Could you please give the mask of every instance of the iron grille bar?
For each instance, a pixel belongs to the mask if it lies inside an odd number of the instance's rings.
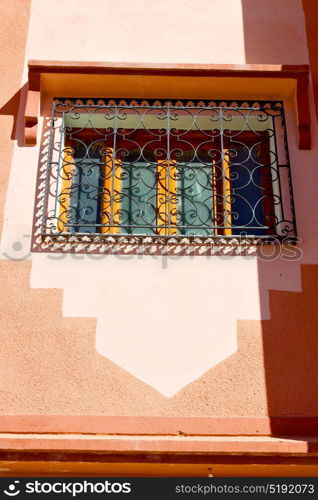
[[[41,225],[41,232],[44,233],[47,221],[47,214],[48,210],[47,208],[48,204],[49,190],[50,176],[52,161],[49,161],[52,159],[52,155],[54,136],[54,124],[55,106],[55,102],[53,101],[51,116],[51,125],[50,130],[48,147],[46,164],[45,175],[44,197],[43,202],[43,209]]]
[[[111,176],[112,180],[111,185],[112,192],[111,193],[110,201],[111,205],[110,216],[110,222],[111,226],[108,227],[113,227],[112,225],[114,222],[114,197],[115,195],[113,190],[115,182],[114,181],[116,173],[116,135],[114,132],[113,145],[113,150],[111,155],[112,159],[113,166]],[[116,130],[117,126],[118,115],[116,109],[114,117],[114,130]]]
[[[171,173],[170,163],[171,165],[170,150],[170,108],[168,105],[167,112],[167,168],[168,188],[167,199],[168,205],[168,209],[167,213],[168,217],[168,234],[171,234],[171,181],[170,177]]]
[[[219,105],[209,105],[204,101],[148,100],[128,99],[73,99],[59,98],[53,102],[42,220],[41,236],[88,235],[137,237],[216,238],[236,238],[242,235],[248,239],[296,237],[296,229],[284,112],[282,102],[210,101]],[[286,161],[280,165],[278,154],[278,140],[285,151]],[[287,170],[287,176],[281,174]]]

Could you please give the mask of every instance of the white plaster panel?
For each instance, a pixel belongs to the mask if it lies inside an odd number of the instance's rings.
[[[235,352],[237,348],[237,319],[268,319],[268,289],[300,290],[299,263],[318,261],[316,252],[318,233],[315,224],[317,209],[317,143],[314,135],[314,149],[310,152],[298,151],[295,110],[288,104],[287,118],[298,227],[304,240],[302,260],[295,263],[279,260],[270,267],[270,272],[259,281],[259,263],[256,257],[187,257],[171,258],[107,256],[101,260],[90,256],[64,256],[41,254],[32,254],[31,286],[37,288],[60,288],[64,291],[63,314],[67,316],[91,316],[97,318],[96,348],[98,352],[168,397]],[[96,0],[80,0],[67,2],[60,0],[33,0],[26,59],[136,61],[191,63],[245,63],[243,20],[240,0],[176,0],[172,3],[167,0],[123,0],[115,2]],[[18,259],[27,256],[29,251],[39,147],[23,148],[15,145],[5,211],[5,219],[1,247],[1,256]],[[284,63],[301,63],[306,50],[302,42],[298,52],[291,51]],[[105,4],[109,5],[109,15],[100,15],[101,5],[105,13]],[[313,132],[317,132],[314,119]]]

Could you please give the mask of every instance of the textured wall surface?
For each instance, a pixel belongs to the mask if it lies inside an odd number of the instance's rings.
[[[78,258],[29,254],[33,219],[35,188],[44,137],[41,119],[37,147],[27,148],[15,142],[12,161],[10,136],[13,123],[12,116],[1,117],[5,134],[1,138],[5,152],[2,186],[7,185],[10,170],[8,194],[0,199],[5,208],[1,250],[1,288],[3,316],[1,328],[0,413],[201,416],[313,415],[318,412],[311,399],[316,388],[314,362],[318,347],[315,342],[316,315],[306,313],[306,308],[314,309],[317,266],[299,266],[318,263],[316,248],[318,236],[315,223],[317,174],[316,122],[313,114],[313,151],[298,151],[296,118],[293,97],[285,102],[298,229],[302,239],[302,259],[294,261],[278,258],[271,261],[251,257],[178,259],[165,262],[151,257],[123,259],[110,256],[101,261],[85,256]],[[87,1],[33,0],[25,54],[24,49],[27,27],[27,1],[20,10],[21,2],[10,2],[7,24],[16,19],[17,30],[7,29],[13,40],[6,45],[4,65],[10,73],[3,98],[5,107],[13,99],[17,116],[17,90],[27,82],[27,59],[210,63],[252,63],[303,64],[308,62],[307,47],[301,2],[297,0],[249,0],[178,0],[172,3],[144,0],[111,2],[98,0]],[[16,136],[21,132],[21,122],[16,118]],[[20,62],[15,67],[8,62],[15,58]],[[310,107],[314,110],[312,91]],[[23,108],[23,91],[19,111]]]
[[[14,135],[16,126],[14,126],[18,112],[20,97],[20,89],[24,67],[26,39],[27,39],[29,17],[31,0],[12,1],[8,0],[1,0],[0,5],[2,14],[1,19],[0,42],[2,48],[0,58],[1,83],[0,92],[0,146],[1,150],[0,169],[0,234],[2,229],[3,219],[3,211],[5,200],[12,157],[13,143],[12,139]]]

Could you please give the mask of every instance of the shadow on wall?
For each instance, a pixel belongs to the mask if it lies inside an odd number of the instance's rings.
[[[302,25],[303,21],[301,0],[242,0],[242,10],[245,48],[245,59],[246,63],[263,64],[306,64],[307,60],[307,53],[305,44],[303,42],[303,34]]]
[[[275,290],[269,290],[269,300],[271,319],[262,321],[263,348],[268,411],[269,417],[286,416],[318,416],[318,410],[318,313],[317,303],[318,289],[318,265],[301,265],[301,279],[302,291],[298,292]],[[259,281],[261,293],[269,275],[279,271],[275,263],[259,261]],[[271,419],[272,434],[277,434],[276,419]],[[280,422],[279,433],[285,432]],[[292,265],[299,266],[298,261]]]
[[[271,421],[272,434],[289,433],[288,422],[283,425],[281,419],[277,428],[277,420],[273,417],[288,416],[318,416],[318,309],[317,305],[318,287],[318,265],[300,265],[300,260],[288,264],[280,259],[272,262],[259,259],[258,266],[261,309],[261,318],[267,318],[270,311],[270,319],[261,321],[262,330],[265,376],[268,411]],[[308,60],[306,42],[303,32],[303,6],[312,11],[318,0],[242,0],[242,11],[243,17],[246,63],[263,64],[306,64]],[[301,292],[284,291],[284,287],[297,290],[299,268],[301,273]],[[268,292],[268,288],[273,287],[273,281],[283,290],[272,290]]]
[[[302,0],[303,7],[305,18],[306,29],[307,35],[307,43],[308,47],[310,64],[311,68],[311,74],[313,85],[317,119],[318,117],[318,62],[317,58],[318,48],[317,25],[318,11],[318,4],[317,0]]]
[[[25,146],[24,141],[24,127],[22,126],[23,122],[23,110],[25,109],[27,93],[28,83],[25,83],[0,109],[0,115],[13,117],[13,124],[11,134],[11,140],[16,140],[19,147]]]

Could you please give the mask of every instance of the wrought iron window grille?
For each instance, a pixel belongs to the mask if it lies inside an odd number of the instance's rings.
[[[147,100],[143,99],[72,99],[60,98],[53,101],[45,185],[41,233],[42,239],[70,240],[79,239],[110,240],[123,239],[190,242],[213,240],[243,240],[258,242],[297,238],[283,102]]]

